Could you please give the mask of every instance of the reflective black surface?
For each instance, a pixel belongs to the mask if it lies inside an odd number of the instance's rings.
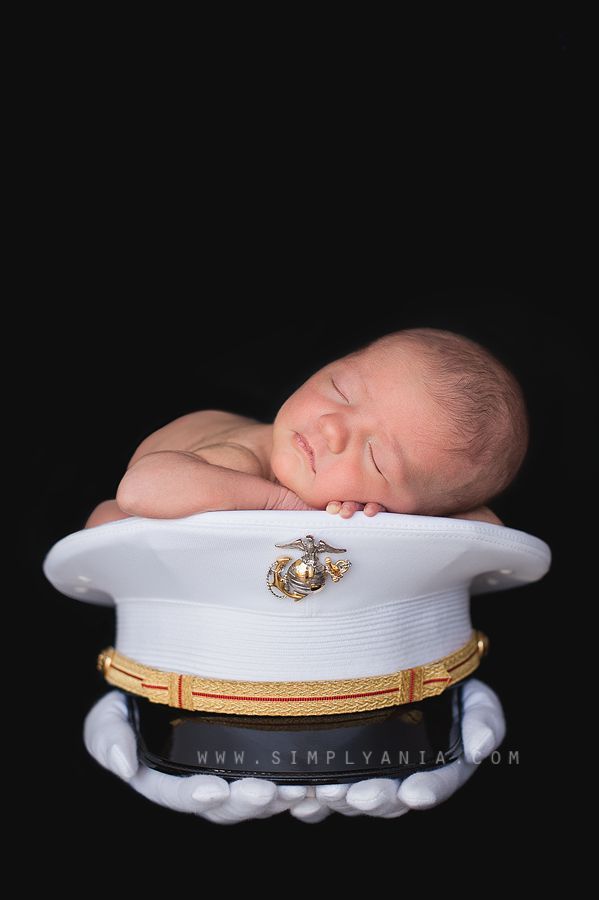
[[[127,695],[130,719],[137,735],[139,759],[149,767],[173,774],[184,775],[203,773],[217,774],[231,780],[248,776],[268,779],[281,784],[303,783],[320,784],[357,781],[369,777],[404,777],[413,772],[436,768],[457,759],[462,754],[461,731],[461,687],[460,683],[439,696],[417,703],[359,714],[306,717],[257,717],[191,712],[154,704],[143,698]]]

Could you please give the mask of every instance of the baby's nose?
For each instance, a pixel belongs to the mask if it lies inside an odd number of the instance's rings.
[[[328,448],[332,453],[337,454],[342,452],[345,448],[347,444],[349,433],[347,428],[343,422],[341,417],[334,413],[332,414],[326,414],[321,416],[318,423],[320,431],[324,438]]]

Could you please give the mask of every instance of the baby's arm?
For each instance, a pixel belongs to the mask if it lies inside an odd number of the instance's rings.
[[[184,517],[195,513],[216,510],[261,509],[312,509],[291,491],[260,476],[238,471],[208,462],[197,453],[181,451],[164,450],[145,454],[128,469],[118,487],[116,499],[119,508],[125,513],[144,517],[171,518]]]
[[[84,524],[88,528],[133,515],[172,518],[214,509],[257,508],[310,509],[295,494],[264,477],[263,462],[248,448],[227,440],[231,433],[245,426],[256,424],[256,420],[219,410],[203,410],[181,416],[151,434],[141,442],[128,463],[127,471],[120,482],[116,498],[99,503]],[[209,480],[203,480],[202,472]]]
[[[110,499],[101,502],[97,505],[87,519],[84,526],[86,528],[95,527],[113,521],[129,517],[129,514],[121,510],[118,505],[116,499]]]

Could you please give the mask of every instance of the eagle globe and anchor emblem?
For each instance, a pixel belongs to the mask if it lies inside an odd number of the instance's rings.
[[[318,555],[326,552],[333,553],[344,553],[347,549],[333,547],[321,539],[317,544],[312,534],[288,543],[275,544],[277,548],[302,550],[304,555],[292,562],[290,556],[280,557],[270,566],[267,577],[267,586],[274,596],[291,598],[296,602],[323,589],[328,576],[335,583],[341,579],[352,565],[350,561],[343,559],[334,562],[328,555],[322,563]]]

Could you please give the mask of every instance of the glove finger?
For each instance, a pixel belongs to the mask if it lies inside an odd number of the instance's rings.
[[[504,739],[506,731],[506,725],[502,707],[498,697],[494,691],[486,685],[475,679],[470,679],[462,688],[463,715],[462,720],[462,736],[465,757],[468,763],[479,763],[497,748]]]
[[[371,778],[351,785],[347,793],[346,799],[348,804],[362,813],[374,816],[400,815],[408,811],[409,807],[398,798],[399,779]]]
[[[130,780],[138,769],[137,747],[134,733],[129,723],[125,698],[121,692],[114,690],[103,696],[92,708],[84,720],[83,737],[86,748],[92,757],[102,766],[124,780]]]
[[[303,785],[276,785],[276,793],[272,801],[266,807],[264,811],[255,815],[255,818],[267,818],[289,810],[294,805],[304,799],[306,795],[307,787]]]
[[[258,819],[267,818],[288,811],[291,805],[290,803],[276,796],[273,800],[262,813],[257,814],[254,818],[260,818]]]
[[[320,785],[315,788],[315,796],[321,804],[326,806],[333,811],[345,814],[352,815],[356,814],[356,810],[347,803],[346,797],[350,784],[331,784],[327,785]]]
[[[175,811],[196,814],[214,823],[221,824],[234,824],[248,819],[265,817],[279,810],[270,811],[264,806],[255,805],[250,812],[247,803],[236,806],[231,800],[231,791],[228,783],[217,776],[203,775],[184,777],[173,776],[141,766],[130,784],[141,794],[151,801]]]
[[[216,824],[234,824],[251,819],[266,818],[286,810],[289,802],[279,799],[276,784],[262,779],[246,778],[231,783],[229,799],[220,806],[202,813],[203,817]]]
[[[230,786],[230,794],[228,800],[217,809],[208,811],[205,817],[211,821],[223,824],[231,824],[249,819],[264,817],[274,814],[277,803],[277,786],[273,783],[263,779],[245,778],[233,782]]]
[[[349,804],[346,799],[350,784],[334,784],[330,785],[322,785],[316,787],[316,797],[322,804],[327,806],[332,811],[348,816],[353,816],[361,814],[360,810]]]
[[[111,746],[107,756],[108,763],[107,768],[123,780],[128,781],[132,778],[136,770],[130,762],[131,756],[131,748],[127,746],[127,737],[120,735]]]
[[[162,806],[181,812],[192,813],[196,811],[196,804],[192,797],[193,787],[186,783],[192,779],[170,775],[141,765],[130,782],[133,788],[148,799]]]
[[[318,801],[317,797],[308,797],[293,806],[289,811],[292,816],[306,823],[315,824],[325,819],[331,814],[332,810]]]
[[[427,809],[435,806],[447,799],[467,781],[477,768],[474,764],[466,762],[462,758],[436,770],[425,772],[418,772],[410,776],[399,786],[398,799],[411,809]]]
[[[230,793],[230,788],[228,782],[224,779],[218,776],[205,774],[193,776],[185,779],[187,792],[193,807],[193,811],[199,814],[209,809],[216,808],[228,800]]]
[[[231,786],[231,802],[235,804],[236,811],[247,810],[247,814],[255,814],[261,812],[277,798],[277,786],[272,782],[266,780],[249,777],[235,781]]]
[[[280,799],[289,801],[291,803],[295,803],[305,798],[307,793],[307,785],[278,785],[277,791]]]

